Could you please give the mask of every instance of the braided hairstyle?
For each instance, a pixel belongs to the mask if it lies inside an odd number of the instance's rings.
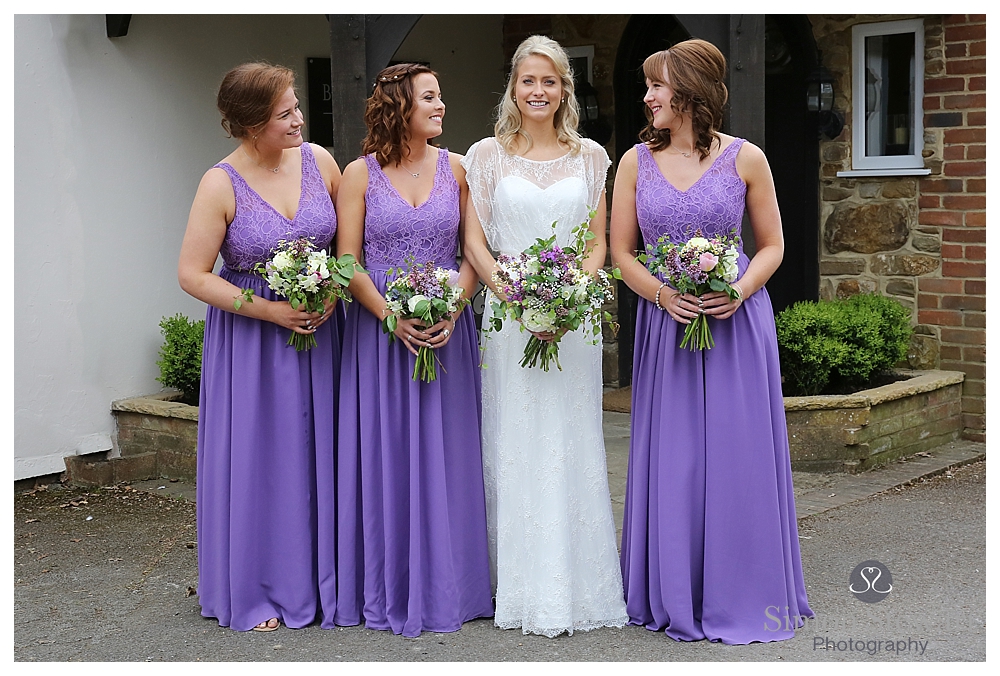
[[[376,79],[372,95],[367,99],[364,117],[367,133],[362,143],[362,155],[373,153],[381,166],[398,165],[409,150],[405,143],[409,140],[408,120],[414,105],[413,79],[416,75],[427,73],[437,77],[437,73],[425,65],[409,63],[390,66],[380,71]]]

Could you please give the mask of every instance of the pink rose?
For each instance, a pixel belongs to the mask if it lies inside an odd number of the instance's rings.
[[[699,266],[702,271],[708,272],[714,269],[718,263],[718,257],[709,252],[703,252],[699,258]]]

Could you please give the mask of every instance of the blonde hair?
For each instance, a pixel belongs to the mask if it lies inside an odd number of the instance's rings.
[[[579,124],[579,105],[575,96],[573,75],[566,51],[555,41],[542,35],[534,35],[527,38],[519,45],[512,58],[510,74],[504,94],[497,108],[497,121],[494,128],[495,137],[505,151],[513,154],[518,136],[523,138],[527,146],[525,150],[530,149],[532,142],[530,135],[521,128],[522,122],[521,114],[514,99],[514,92],[520,66],[529,56],[542,56],[547,58],[553,63],[561,81],[565,101],[556,110],[553,122],[559,141],[569,146],[573,154],[578,153],[582,147],[580,134],[576,131]]]

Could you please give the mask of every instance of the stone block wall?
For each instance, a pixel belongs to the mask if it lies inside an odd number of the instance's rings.
[[[954,440],[959,436],[963,427],[961,393],[964,374],[956,371],[914,371],[911,379],[849,395],[790,397],[784,398],[792,468],[801,471],[864,471]]]
[[[825,66],[837,77],[835,109],[845,117],[845,128],[837,138],[821,141],[820,190],[820,297],[828,299],[875,291],[895,298],[911,310],[915,330],[908,357],[911,368],[938,368],[965,372],[962,398],[962,422],[965,438],[985,442],[985,43],[985,15],[923,15],[925,34],[924,73],[924,155],[929,177],[837,177],[837,172],[851,169],[851,29],[854,24],[914,18],[922,15],[824,15],[809,17]]]

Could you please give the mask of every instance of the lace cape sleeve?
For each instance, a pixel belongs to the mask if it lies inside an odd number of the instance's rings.
[[[601,196],[606,187],[607,173],[612,164],[604,148],[594,141],[584,138],[582,152],[588,191],[589,206],[596,210]]]
[[[500,159],[499,148],[495,140],[491,137],[475,142],[460,162],[465,169],[470,197],[487,238],[492,246],[493,238],[489,236],[493,229],[493,208],[496,186],[499,179],[499,165]]]

